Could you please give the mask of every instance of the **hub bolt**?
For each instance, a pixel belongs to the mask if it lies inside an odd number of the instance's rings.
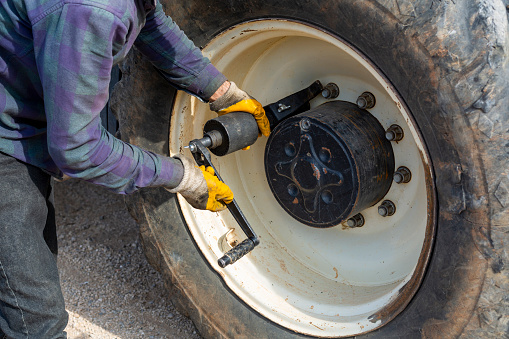
[[[385,135],[387,140],[392,141],[396,141],[394,142],[401,141],[404,137],[404,132],[402,128],[399,125],[393,124],[387,130]]]
[[[386,200],[382,202],[382,203],[378,208],[378,212],[381,216],[385,217],[394,215],[396,211],[396,207],[394,203],[393,202],[389,200]]]
[[[364,109],[370,109],[374,107],[376,103],[376,101],[375,97],[372,93],[368,92],[363,92],[357,99],[356,103],[359,108]]]
[[[299,123],[301,130],[305,132],[309,130],[311,126],[311,122],[306,118],[305,118],[301,120],[300,121]]]
[[[338,97],[340,92],[339,87],[334,83],[330,83],[326,85],[322,91],[322,96],[326,99],[334,99]]]
[[[365,221],[365,220],[362,214],[359,213],[348,219],[346,223],[350,228],[362,227],[364,225]]]
[[[406,167],[404,166],[400,166],[394,174],[394,181],[399,184],[406,183],[410,182],[411,178],[411,174],[410,170]]]

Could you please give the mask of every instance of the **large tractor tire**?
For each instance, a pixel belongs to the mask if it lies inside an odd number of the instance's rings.
[[[426,0],[323,0],[291,1],[161,0],[166,11],[222,72],[266,105],[317,81],[337,83],[341,91],[337,100],[354,102],[363,91],[372,92],[377,102],[369,111],[385,129],[396,123],[404,130],[404,140],[392,143],[396,166],[407,166],[413,174],[409,184],[393,184],[384,199],[393,201],[397,212],[386,218],[376,212],[382,201],[362,211],[366,224],[352,229],[343,225],[327,228],[310,227],[290,216],[276,201],[268,185],[264,169],[265,137],[260,138],[251,149],[214,159],[223,178],[232,187],[239,204],[262,240],[259,247],[233,265],[222,270],[215,261],[235,241],[243,236],[228,212],[213,213],[193,210],[183,199],[162,189],[143,189],[127,198],[128,209],[139,223],[147,260],[164,275],[172,299],[194,322],[203,337],[249,338],[338,337],[381,338],[497,338],[509,336],[509,284],[508,255],[504,245],[509,239],[509,82],[507,11],[503,0],[440,1]],[[176,93],[135,50],[121,66],[122,80],[115,86],[111,106],[118,116],[122,139],[161,154],[179,153],[192,138],[201,137],[203,123],[214,116],[207,106],[184,93]],[[311,102],[312,109],[327,100],[319,97]]]

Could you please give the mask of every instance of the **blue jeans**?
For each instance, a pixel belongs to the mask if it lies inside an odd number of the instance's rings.
[[[56,260],[57,250],[57,241],[51,177],[36,167],[25,164],[9,156],[0,153],[0,329],[7,338],[66,338],[65,329],[68,319],[61,290]]]

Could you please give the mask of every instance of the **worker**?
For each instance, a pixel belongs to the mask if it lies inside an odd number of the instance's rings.
[[[129,194],[143,187],[164,187],[173,192],[179,192],[195,208],[218,211],[234,198],[231,190],[208,169],[196,167],[193,161],[180,155],[172,158],[152,153],[116,139],[101,126],[100,112],[107,104],[111,68],[120,62],[134,46],[177,87],[209,103],[210,109],[217,112],[246,111],[255,116],[262,134],[269,135],[269,124],[261,104],[226,79],[163,11],[162,6],[154,0],[0,0],[0,286],[0,328],[6,338],[66,338],[65,329],[68,319],[60,286],[56,262],[57,244],[51,177],[60,178],[66,176],[83,180],[106,187],[120,194]]]

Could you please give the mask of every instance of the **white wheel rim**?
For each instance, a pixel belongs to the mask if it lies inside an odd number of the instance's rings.
[[[298,22],[271,19],[243,23],[217,36],[204,48],[203,53],[231,80],[255,97],[264,105],[274,102],[319,80],[324,84],[334,81],[340,88],[339,100],[354,102],[362,92],[369,91],[376,96],[376,105],[370,111],[386,129],[392,124],[400,124],[406,135],[401,142],[393,143],[396,165],[409,167],[413,179],[407,184],[393,184],[385,198],[395,202],[397,209],[394,216],[384,218],[378,215],[377,205],[362,212],[366,221],[364,227],[353,229],[340,225],[325,229],[312,228],[296,221],[281,208],[272,194],[266,181],[263,160],[266,138],[261,137],[249,151],[240,151],[224,157],[213,157],[213,163],[233,192],[238,203],[260,238],[261,244],[251,253],[233,265],[223,269],[217,265],[217,260],[229,248],[224,236],[233,227],[238,240],[246,238],[228,211],[214,213],[192,209],[180,195],[179,200],[184,218],[195,241],[212,268],[218,272],[230,290],[256,311],[278,324],[294,331],[317,337],[350,336],[368,332],[384,324],[402,310],[416,291],[428,260],[434,229],[434,199],[429,158],[419,134],[407,109],[391,85],[362,55],[344,42],[326,32]],[[217,116],[204,104],[186,94],[180,93],[176,97],[170,130],[170,150],[172,154],[183,152],[190,140],[202,137],[204,122]],[[388,308],[394,309],[388,319],[377,315]],[[311,102],[313,108],[327,100],[320,97]]]

